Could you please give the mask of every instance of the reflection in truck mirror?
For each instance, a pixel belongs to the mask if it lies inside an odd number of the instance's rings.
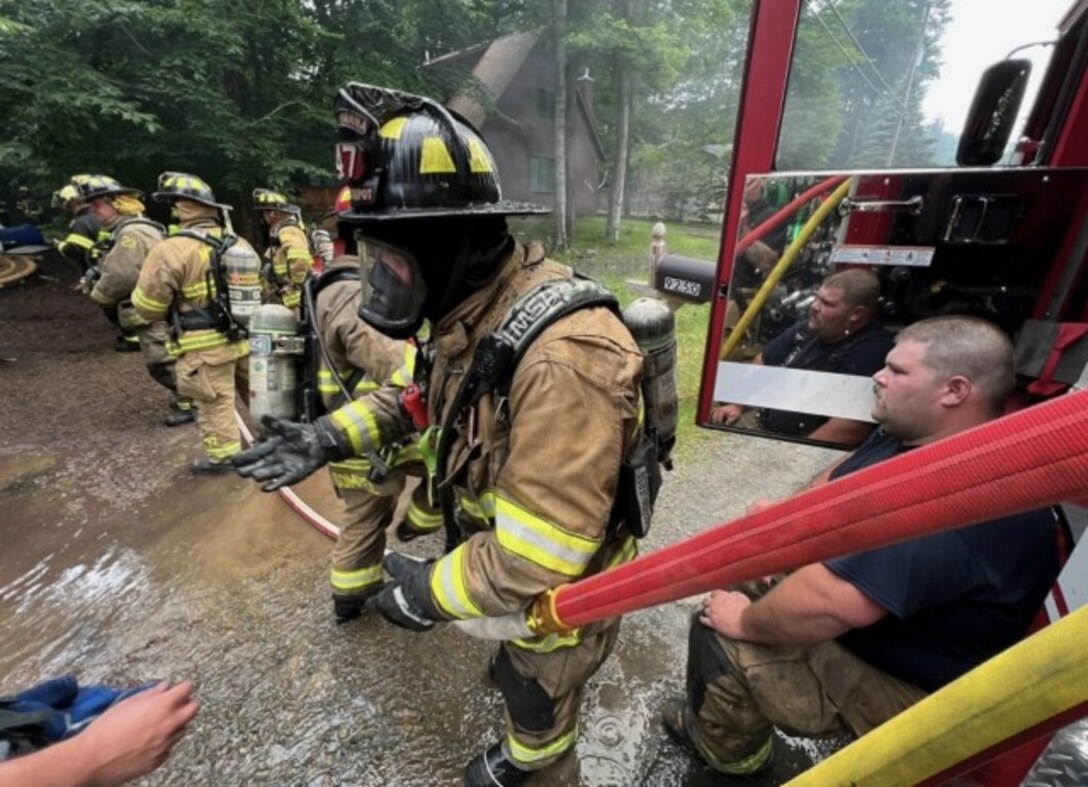
[[[969,111],[957,152],[956,161],[960,166],[990,166],[1001,159],[1015,123],[1031,70],[1031,61],[1026,59],[1013,59],[996,63],[984,72]]]

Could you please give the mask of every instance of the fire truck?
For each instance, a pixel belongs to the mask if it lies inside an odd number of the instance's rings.
[[[721,423],[710,415],[720,403],[871,424],[872,380],[867,376],[753,363],[766,343],[802,320],[823,277],[859,265],[876,273],[881,285],[879,320],[892,331],[933,315],[968,314],[990,319],[1013,337],[1019,386],[1012,413],[966,435],[934,443],[914,465],[890,459],[881,479],[840,479],[562,589],[534,606],[530,616],[534,631],[564,628],[840,554],[1043,505],[1060,504],[1065,513],[1066,562],[1033,635],[790,782],[797,785],[894,784],[1072,785],[1088,783],[1088,540],[1082,537],[1088,517],[1088,329],[1088,0],[1079,0],[1051,22],[1056,30],[1049,41],[1020,40],[989,62],[978,62],[961,103],[969,108],[958,135],[941,129],[939,144],[913,159],[902,147],[923,131],[909,120],[929,62],[922,56],[936,11],[953,14],[966,3],[884,2],[875,13],[916,13],[917,54],[902,59],[898,75],[882,69],[848,16],[854,4],[807,0],[753,0],[717,265],[667,255],[653,261],[652,282],[670,301],[711,302],[696,420],[702,426],[782,440],[828,444],[797,432],[772,431],[756,420]],[[819,112],[844,111],[819,92],[819,47],[843,52],[845,65],[879,97],[853,113],[852,137],[807,158],[797,129],[824,121]],[[1039,11],[1034,3],[989,3],[965,50]],[[861,155],[850,145],[875,126],[885,133]],[[772,209],[750,214],[751,193],[775,195]],[[770,262],[754,275],[749,250],[759,246]],[[896,501],[887,500],[906,477],[912,487]],[[929,75],[931,90],[954,75]]]

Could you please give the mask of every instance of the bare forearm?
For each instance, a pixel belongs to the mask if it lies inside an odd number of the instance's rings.
[[[32,784],[41,787],[91,787],[99,783],[94,775],[95,764],[77,738],[71,738],[36,752],[0,763],[0,787],[13,787]]]
[[[850,628],[830,610],[824,610],[811,603],[785,603],[780,595],[776,598],[777,587],[768,594],[745,609],[741,616],[742,638],[755,643],[782,646],[805,646],[830,641]]]
[[[841,418],[831,418],[808,435],[810,439],[836,443],[851,446],[857,446],[869,433],[873,427],[871,423]]]

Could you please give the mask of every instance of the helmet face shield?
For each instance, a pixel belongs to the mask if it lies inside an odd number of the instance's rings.
[[[419,264],[413,255],[406,251],[368,237],[357,232],[355,237],[360,261],[362,288],[362,298],[359,309],[359,317],[381,332],[393,338],[403,339],[414,335],[422,325],[423,319],[422,311],[427,292],[426,284]]]

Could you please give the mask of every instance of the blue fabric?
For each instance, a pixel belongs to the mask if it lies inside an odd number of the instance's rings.
[[[34,738],[45,743],[52,743],[75,734],[92,721],[114,703],[154,685],[149,684],[123,689],[117,689],[102,685],[79,686],[75,677],[69,674],[61,677],[45,681],[16,695],[0,698],[0,709],[15,713],[33,713],[44,711],[50,713],[46,720],[28,725],[31,730],[22,727],[0,731],[0,737],[11,735]]]
[[[28,245],[45,245],[46,241],[38,227],[31,224],[23,224],[10,227],[0,228],[0,243],[5,247],[12,247]]]
[[[1058,572],[1057,524],[1052,509],[1039,509],[826,561],[827,568],[856,587],[890,613],[874,625],[845,633],[838,641],[867,662],[896,677],[932,692],[1023,638]],[[908,450],[896,439],[878,430],[830,474],[835,479]]]

